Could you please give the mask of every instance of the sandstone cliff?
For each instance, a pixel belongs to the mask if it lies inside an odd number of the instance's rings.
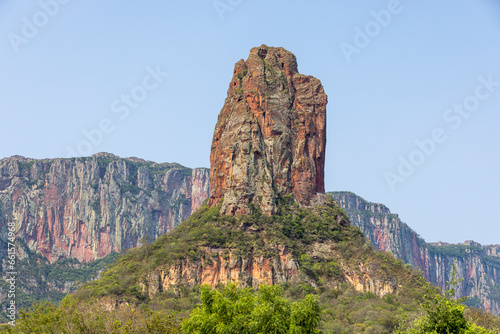
[[[251,49],[248,59],[236,63],[223,108],[220,113],[214,133],[210,158],[211,164],[210,184],[211,188],[210,205],[215,206],[221,203],[223,214],[243,214],[251,212],[252,204],[267,214],[275,213],[278,196],[292,194],[297,202],[303,205],[309,205],[315,194],[324,192],[324,172],[326,133],[326,111],[327,97],[319,80],[313,77],[298,73],[296,58],[292,53],[282,48],[262,46]]]
[[[68,293],[73,292],[79,284],[95,278],[100,271],[115,258],[116,253],[140,245],[141,240],[153,241],[159,236],[170,231],[199,207],[209,194],[209,169],[188,169],[178,164],[156,163],[136,158],[122,159],[111,154],[100,153],[88,158],[36,160],[17,156],[0,160],[0,246],[4,251],[7,247],[7,222],[15,222],[16,270],[19,274],[16,282],[18,307],[27,307],[37,300],[59,301]],[[0,299],[4,312],[7,305],[4,301],[9,285],[5,280],[0,280]],[[0,252],[3,261],[2,272],[6,271],[5,252]]]
[[[463,279],[456,291],[458,297],[470,297],[466,304],[487,310],[496,315],[500,315],[500,245],[483,246],[473,241],[468,241],[462,244],[450,244],[444,243],[428,244],[415,232],[399,219],[398,215],[391,213],[387,207],[381,204],[371,203],[350,192],[331,192],[330,194],[346,212],[349,216],[352,224],[358,226],[377,249],[390,252],[396,257],[421,269],[422,273],[428,281],[439,287],[443,290],[446,289],[446,282],[451,280],[450,271],[455,263],[457,270],[457,277]]]
[[[461,244],[433,243],[427,244],[429,256],[429,267],[426,269],[430,277],[430,281],[438,286],[443,290],[446,286],[446,282],[451,280],[450,269],[455,263],[457,270],[457,277],[463,279],[462,283],[456,288],[458,297],[470,296],[466,304],[476,307],[485,309],[496,315],[500,315],[500,245],[488,245],[484,246],[473,241],[467,241]]]
[[[51,262],[66,258],[74,258],[85,262],[101,258],[111,253],[134,247],[144,238],[152,240],[171,230],[198,208],[208,195],[208,169],[189,169],[177,164],[159,164],[136,158],[122,159],[111,154],[101,153],[88,158],[36,160],[17,156],[0,160],[0,240],[5,243],[7,222],[12,221],[16,226],[16,235],[26,243],[31,251],[43,255]]]

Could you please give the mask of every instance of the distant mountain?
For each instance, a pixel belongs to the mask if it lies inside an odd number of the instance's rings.
[[[209,186],[209,170],[204,168],[190,169],[175,163],[156,163],[136,158],[122,158],[106,153],[101,153],[85,158],[57,159],[38,160],[16,156],[0,160],[0,245],[2,250],[0,256],[3,260],[3,269],[5,273],[9,224],[14,224],[15,232],[11,239],[16,238],[16,269],[20,272],[17,287],[20,294],[33,297],[22,298],[27,301],[45,296],[54,296],[54,300],[61,299],[65,294],[74,290],[77,281],[86,281],[94,277],[115,254],[140,245],[142,240],[153,241],[159,236],[170,231],[197,209],[208,196]],[[0,284],[0,301],[5,298],[6,284]],[[105,257],[109,258],[92,265],[85,264]],[[87,268],[84,275],[78,274],[78,268]]]
[[[446,286],[446,282],[451,280],[450,271],[455,263],[457,268],[457,278],[464,278],[456,292],[459,297],[470,296],[466,304],[479,308],[483,308],[495,314],[500,316],[500,245],[492,245],[484,246],[473,241],[467,241],[462,244],[434,243],[426,243],[420,236],[404,223],[384,205],[365,201],[364,199],[350,192],[331,192],[330,194],[346,212],[350,218],[351,223],[359,227],[376,248],[383,251],[388,251],[405,262],[420,268],[427,280],[444,290]]]

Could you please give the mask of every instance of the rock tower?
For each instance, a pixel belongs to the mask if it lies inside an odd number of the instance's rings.
[[[236,63],[224,105],[219,115],[215,129],[211,148],[210,197],[209,206],[222,205],[221,213],[231,215],[251,213],[257,207],[266,215],[275,213],[278,196],[291,194],[300,205],[308,206],[318,193],[324,193],[324,173],[326,134],[326,112],[327,96],[319,80],[311,76],[300,74],[297,69],[296,57],[290,52],[280,47],[261,46],[251,49],[248,59]]]

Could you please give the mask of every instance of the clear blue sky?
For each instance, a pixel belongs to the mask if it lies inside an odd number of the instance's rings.
[[[470,238],[484,244],[500,243],[500,152],[500,88],[496,82],[500,82],[500,2],[491,0],[395,1],[301,1],[227,0],[180,1],[55,0],[27,1],[1,0],[0,5],[0,103],[1,114],[0,158],[18,154],[34,158],[66,157],[71,150],[92,154],[103,150],[124,157],[135,156],[159,162],[177,162],[189,167],[209,167],[209,153],[214,126],[224,101],[235,61],[247,57],[251,48],[262,44],[285,47],[297,56],[300,72],[320,78],[329,97],[326,179],[326,190],[350,190],[370,201],[383,203],[428,241],[462,242]],[[94,137],[91,144],[84,135],[85,130]],[[419,150],[416,139],[427,144]]]

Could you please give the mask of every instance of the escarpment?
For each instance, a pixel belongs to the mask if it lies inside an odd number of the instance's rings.
[[[84,262],[93,261],[114,252],[119,252],[139,245],[142,238],[152,240],[170,231],[197,209],[208,196],[209,182],[209,169],[189,169],[177,164],[160,164],[136,158],[123,159],[108,153],[100,153],[87,158],[37,160],[16,156],[0,160],[0,227],[5,231],[8,222],[15,222],[15,235],[25,242],[31,251],[42,255],[52,262],[66,258],[74,258]],[[0,242],[6,243],[6,233],[1,233]]]
[[[500,296],[499,292],[500,280],[500,245],[484,245],[471,241],[467,241],[461,244],[435,243],[427,243],[395,214],[382,204],[371,203],[350,192],[335,192],[329,193],[346,212],[349,216],[351,223],[361,229],[364,235],[378,251],[389,251],[397,258],[420,269],[423,275],[427,280],[444,291],[447,289],[447,283],[452,279],[450,271],[455,265],[457,277],[462,280],[455,288],[456,297],[469,297],[465,304],[486,310],[496,315],[500,315]]]

